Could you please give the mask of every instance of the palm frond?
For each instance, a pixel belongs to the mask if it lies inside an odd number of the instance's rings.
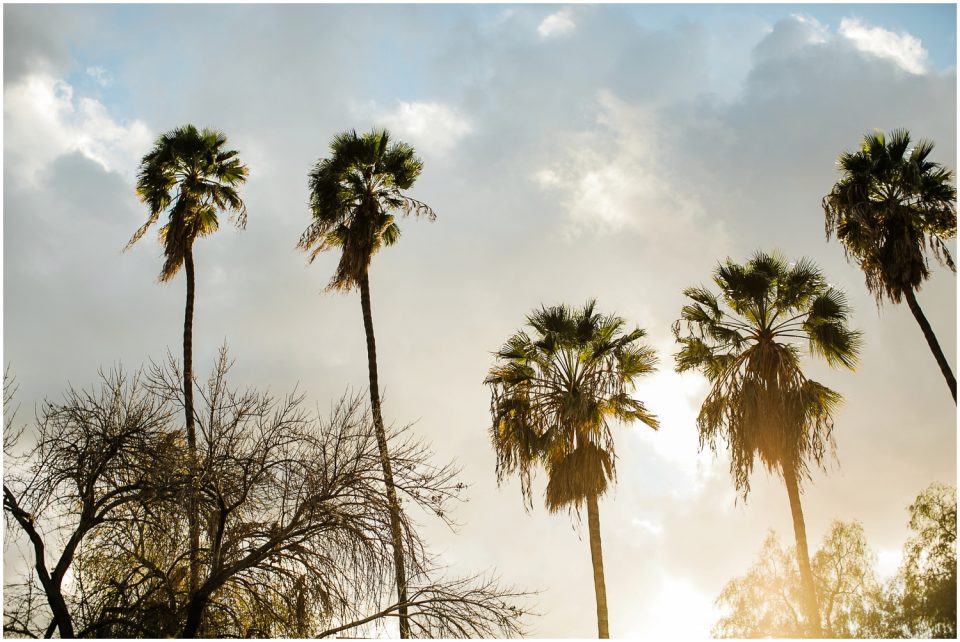
[[[190,123],[161,135],[150,152],[142,158],[137,178],[136,194],[150,208],[147,222],[136,231],[126,245],[126,250],[139,240],[165,211],[169,221],[161,228],[160,239],[164,246],[165,261],[160,276],[161,281],[170,280],[178,271],[195,239],[218,230],[217,210],[235,213],[234,223],[242,229],[246,223],[246,207],[234,187],[246,181],[249,169],[238,160],[238,151],[225,149],[228,140],[222,132],[208,129],[199,130]]]
[[[812,355],[824,357],[831,365],[853,368],[861,343],[861,334],[847,327],[851,311],[843,294],[829,287],[817,267],[805,258],[789,264],[779,253],[757,252],[742,266],[729,259],[715,269],[714,282],[722,289],[720,298],[700,287],[683,291],[692,302],[684,306],[672,330],[680,349],[674,356],[677,372],[696,370],[702,372],[711,386],[697,418],[701,446],[715,451],[724,443],[731,454],[731,476],[744,497],[749,493],[753,464],[758,459],[769,471],[782,472],[785,462],[804,472],[808,461],[820,464],[832,429],[831,414],[840,396],[806,379],[801,368],[801,352],[794,340],[805,339]]]
[[[301,236],[296,248],[308,252],[308,264],[321,252],[335,247],[343,251],[335,273],[328,286],[329,289],[350,289],[359,283],[373,256],[381,247],[392,245],[399,239],[400,231],[393,213],[413,214],[435,220],[435,213],[428,205],[401,192],[411,187],[422,171],[423,164],[415,155],[413,148],[403,142],[392,142],[387,130],[375,129],[361,136],[354,130],[336,134],[330,144],[330,156],[319,160],[308,176],[309,205],[313,220]]]
[[[576,506],[591,493],[603,493],[614,472],[614,453],[609,421],[640,421],[656,429],[659,425],[656,416],[630,394],[636,379],[654,370],[657,359],[652,349],[641,343],[645,333],[640,327],[627,332],[621,317],[597,314],[595,301],[590,300],[581,308],[560,305],[540,308],[526,317],[531,333],[522,330],[510,337],[495,355],[497,360],[483,381],[491,390],[492,441],[498,456],[498,481],[506,474],[519,473],[524,497],[529,502],[531,471],[542,465],[548,473],[547,507],[554,511],[565,506]]]
[[[917,290],[929,276],[927,249],[941,263],[955,271],[953,259],[937,240],[956,237],[956,190],[951,171],[928,159],[934,147],[931,140],[921,140],[911,148],[909,131],[900,128],[886,136],[880,131],[865,136],[858,152],[841,154],[838,165],[842,175],[822,201],[825,218],[825,231],[828,240],[834,236],[841,242],[848,260],[854,260],[864,273],[867,288],[875,296],[878,307],[885,298],[897,304],[908,290]]]

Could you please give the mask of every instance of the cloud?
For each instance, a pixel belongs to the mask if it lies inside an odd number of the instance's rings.
[[[843,18],[837,34],[831,33],[829,29],[814,18],[796,13],[774,24],[766,38],[756,46],[755,55],[762,59],[783,59],[811,46],[833,47],[841,43],[873,56],[891,61],[901,68],[913,74],[924,74],[929,70],[928,53],[923,47],[920,39],[906,32],[896,33],[877,26],[872,26],[855,17]]]
[[[471,121],[459,110],[439,102],[423,101],[404,102],[399,100],[396,108],[388,112],[372,103],[353,111],[370,115],[378,124],[386,127],[395,135],[412,144],[420,151],[430,154],[445,155],[462,139],[473,131]]]
[[[909,33],[903,32],[898,34],[880,27],[870,26],[858,18],[843,18],[839,30],[841,35],[852,42],[858,50],[891,60],[904,70],[916,74],[924,74],[928,69],[928,52],[924,49],[920,40]]]
[[[796,14],[792,14],[787,18],[780,20],[772,27],[764,39],[754,48],[754,55],[758,60],[777,59],[784,59],[795,54],[800,50],[812,45],[820,45],[826,43],[830,34],[828,28],[812,17]]]
[[[75,95],[74,89],[69,83],[42,72],[27,74],[5,90],[4,121],[6,137],[4,147],[7,164],[16,179],[32,184],[37,182],[39,174],[56,159],[72,152],[78,152],[97,163],[106,170],[131,178],[140,157],[150,145],[153,135],[145,123],[137,119],[128,123],[118,121],[111,116],[104,105],[95,99]]]
[[[70,54],[65,33],[75,32],[82,22],[75,14],[65,21],[55,5],[39,5],[32,7],[11,5],[4,7],[3,48],[4,85],[8,86],[30,71],[62,69],[68,66],[70,61]]]
[[[549,15],[539,24],[537,30],[542,38],[549,38],[562,35],[569,32],[575,27],[575,23],[572,18],[571,10],[566,8]]]
[[[100,86],[105,87],[112,84],[113,80],[105,68],[101,66],[93,66],[86,69],[86,74],[95,80]]]
[[[543,189],[557,193],[568,218],[567,234],[574,236],[587,232],[608,234],[630,229],[651,239],[679,225],[688,231],[691,239],[698,237],[694,222],[702,215],[702,208],[696,197],[680,187],[670,174],[668,147],[671,143],[669,128],[656,108],[626,103],[609,91],[602,90],[597,94],[594,125],[578,132],[558,135],[558,149],[554,151],[559,160],[538,168],[532,174],[532,180]]]

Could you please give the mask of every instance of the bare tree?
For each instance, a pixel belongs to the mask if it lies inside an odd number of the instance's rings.
[[[25,457],[26,463],[21,474],[3,480],[3,506],[8,526],[16,525],[29,541],[33,554],[34,569],[52,618],[45,630],[47,637],[57,630],[62,638],[75,637],[74,619],[64,587],[64,581],[85,539],[117,517],[123,507],[157,493],[154,453],[158,452],[156,444],[166,437],[170,420],[169,410],[144,388],[139,376],[129,380],[118,370],[102,376],[102,388],[94,393],[68,391],[62,404],[44,404],[39,417],[35,443]],[[34,609],[13,609],[24,618]],[[20,629],[30,625],[31,617],[16,624]],[[165,486],[161,493],[177,488],[175,483]]]
[[[22,514],[28,511],[57,523],[69,524],[71,552],[64,548],[53,575],[38,563],[36,570],[61,637],[212,637],[309,637],[372,626],[394,619],[406,606],[409,629],[420,637],[466,637],[521,634],[527,593],[499,587],[492,577],[478,576],[445,581],[412,522],[405,515],[402,524],[411,589],[405,604],[390,603],[394,579],[392,535],[377,438],[369,411],[358,396],[344,395],[323,419],[306,411],[302,393],[278,399],[255,390],[237,391],[226,384],[230,363],[224,348],[206,385],[198,389],[196,450],[201,532],[198,589],[190,591],[188,532],[188,448],[180,422],[184,405],[180,373],[172,358],[124,386],[107,376],[103,382],[112,403],[73,393],[62,406],[46,405],[40,427],[55,425],[51,417],[70,417],[69,425],[91,445],[71,450],[62,438],[57,449],[39,448],[31,454],[32,476],[21,481],[4,506],[24,534],[41,533]],[[397,491],[411,503],[449,523],[450,504],[463,492],[454,467],[430,464],[432,453],[405,430],[389,431],[391,457]],[[39,636],[47,634],[25,588],[5,608],[5,632]],[[109,459],[92,495],[94,518],[77,509],[83,490],[64,492],[66,481],[89,469],[93,460]],[[109,457],[107,447],[88,452],[116,431],[112,425],[131,425],[129,443],[138,454]],[[119,421],[136,407],[143,421]],[[66,568],[73,568],[69,590],[63,589]],[[38,561],[50,554],[34,547]]]

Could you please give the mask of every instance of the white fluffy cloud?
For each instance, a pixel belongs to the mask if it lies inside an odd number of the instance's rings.
[[[103,104],[94,99],[75,95],[74,89],[69,83],[44,73],[33,73],[25,76],[6,89],[4,102],[5,156],[9,170],[16,179],[33,184],[41,171],[60,156],[77,151],[102,166],[105,170],[119,173],[129,178],[133,175],[139,158],[150,145],[153,135],[145,123],[137,119],[128,123],[118,121],[109,114]]]
[[[653,239],[667,227],[684,226],[695,236],[695,221],[702,213],[702,206],[671,179],[666,161],[667,148],[670,144],[663,122],[654,108],[627,104],[610,92],[603,90],[598,93],[595,127],[562,137],[559,160],[534,172],[531,178],[543,189],[557,192],[568,216],[570,234],[585,232],[614,233],[630,228]]]
[[[829,34],[829,29],[813,17],[800,14],[792,14],[791,17],[797,22],[807,27],[807,43],[825,43]]]
[[[395,135],[412,144],[420,151],[428,154],[443,155],[447,153],[464,137],[471,133],[472,127],[470,120],[458,110],[442,103],[427,101],[417,101],[411,102],[399,101],[393,110],[385,110],[373,104],[354,110],[372,116],[377,123],[387,128]]]
[[[575,26],[570,9],[565,8],[547,16],[539,25],[537,30],[542,38],[548,38],[562,35],[572,30]]]
[[[903,69],[915,74],[924,74],[928,68],[928,54],[919,39],[908,33],[904,32],[898,34],[879,27],[869,25],[857,18],[843,18],[840,25],[840,34],[852,42],[860,50],[884,58],[890,59]]]

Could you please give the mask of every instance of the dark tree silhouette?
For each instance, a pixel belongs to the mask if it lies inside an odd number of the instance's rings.
[[[226,384],[229,363],[223,351],[198,401],[199,512],[208,545],[200,550],[198,589],[189,588],[188,496],[192,493],[180,418],[184,403],[176,361],[133,377],[107,375],[99,392],[70,392],[62,404],[48,404],[42,412],[37,443],[3,485],[9,536],[31,543],[35,566],[19,585],[5,587],[5,632],[38,637],[58,631],[62,637],[316,637],[380,624],[404,611],[412,632],[423,637],[514,637],[523,633],[526,593],[500,587],[491,575],[444,579],[414,527],[401,513],[410,562],[418,571],[407,603],[383,599],[391,593],[392,535],[377,437],[368,412],[358,397],[344,396],[323,420],[305,412],[302,394],[277,399],[254,390],[239,392]],[[455,467],[430,464],[432,453],[405,430],[390,434],[396,487],[413,507],[446,518],[462,490]],[[72,573],[71,591],[62,591],[63,578]]]
[[[227,139],[222,132],[206,129],[200,130],[189,124],[159,136],[152,150],[141,160],[136,189],[138,197],[149,207],[149,217],[128,242],[127,249],[139,240],[165,211],[169,220],[158,231],[164,250],[165,259],[160,275],[160,282],[170,281],[183,265],[186,275],[186,299],[183,336],[183,388],[186,401],[185,407],[186,427],[190,461],[194,461],[196,440],[193,395],[192,334],[195,288],[193,245],[198,238],[212,234],[219,229],[218,210],[235,213],[238,227],[246,227],[246,209],[235,188],[247,180],[248,168],[239,161],[237,151],[226,149]],[[196,515],[198,497],[189,498],[192,506],[190,522],[191,560],[190,585],[192,592],[198,589],[198,556],[200,528]]]
[[[937,260],[956,273],[956,267],[944,241],[956,237],[956,189],[953,183],[953,172],[928,159],[934,147],[933,141],[922,140],[912,147],[908,130],[899,129],[886,136],[881,131],[866,135],[859,151],[842,153],[837,163],[843,175],[823,201],[827,239],[834,235],[843,245],[848,259],[852,257],[865,274],[867,287],[879,305],[885,297],[896,304],[905,299],[924,335],[955,401],[957,397],[955,377],[934,333],[916,298],[916,292],[930,276],[927,254],[928,247]]]
[[[354,130],[336,135],[330,146],[330,157],[320,160],[309,175],[310,203],[313,221],[301,236],[297,248],[309,252],[310,263],[321,251],[337,248],[341,250],[340,261],[328,289],[346,290],[359,287],[367,348],[370,400],[379,443],[392,529],[398,603],[407,603],[407,568],[401,528],[401,517],[382,417],[369,281],[369,268],[372,258],[382,247],[396,242],[400,233],[394,214],[398,212],[426,215],[432,221],[436,216],[429,207],[402,192],[412,186],[422,170],[422,163],[415,155],[413,148],[403,142],[392,142],[387,130],[376,130],[360,136]],[[407,607],[401,606],[400,631],[402,639],[410,636],[410,630],[405,616]]]

